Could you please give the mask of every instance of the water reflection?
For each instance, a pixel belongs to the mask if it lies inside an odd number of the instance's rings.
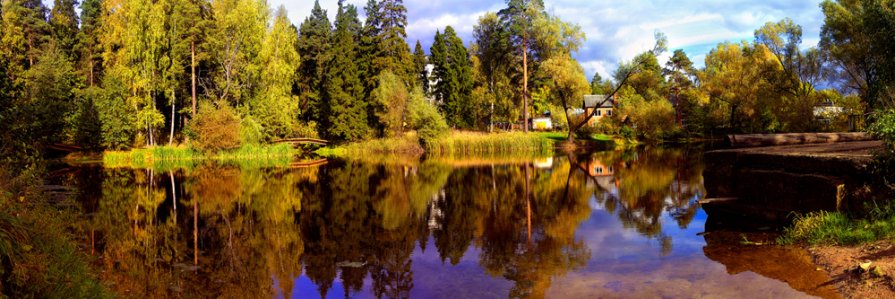
[[[208,164],[177,170],[78,168],[66,181],[79,187],[85,212],[84,231],[90,234],[83,239],[104,270],[102,278],[125,297],[390,297],[473,297],[618,296],[628,294],[629,283],[642,284],[644,277],[661,280],[660,269],[684,269],[705,280],[718,282],[705,265],[718,265],[703,255],[704,240],[698,236],[704,220],[695,200],[703,196],[701,155],[698,151],[655,149],[620,151],[532,159],[490,159],[405,161],[379,164],[357,161],[332,161],[319,167],[265,168]],[[759,277],[747,280],[757,288],[779,290],[779,294],[799,294],[780,282]],[[688,289],[668,288],[669,279],[652,295],[685,294],[696,297],[703,289],[687,284]],[[724,283],[741,282],[725,273]]]

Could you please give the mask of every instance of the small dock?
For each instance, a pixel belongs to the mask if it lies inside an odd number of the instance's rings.
[[[750,219],[785,221],[798,213],[858,209],[863,208],[863,203],[873,197],[868,185],[873,179],[866,168],[873,158],[873,151],[883,148],[882,142],[859,138],[855,141],[828,141],[819,143],[739,148],[711,151],[705,154],[706,167],[704,178],[708,198],[702,201],[703,208],[710,214],[719,214]]]

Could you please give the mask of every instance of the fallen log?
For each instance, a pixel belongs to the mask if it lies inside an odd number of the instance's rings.
[[[727,141],[730,146],[735,148],[748,147],[774,146],[789,145],[827,143],[865,141],[870,141],[875,139],[868,134],[861,132],[853,132],[851,133],[798,133],[776,134],[732,134],[727,136]]]

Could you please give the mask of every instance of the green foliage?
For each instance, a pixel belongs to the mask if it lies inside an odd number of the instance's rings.
[[[778,238],[777,242],[783,244],[791,244],[801,242],[817,245],[825,244],[852,245],[867,243],[895,236],[895,210],[891,205],[872,208],[866,216],[850,215],[840,212],[828,212],[824,211],[810,213],[796,217],[792,226],[785,229],[783,235]]]
[[[449,26],[445,28],[444,34],[436,33],[433,45],[430,50],[431,56],[430,62],[435,66],[430,80],[436,82],[433,88],[432,94],[439,106],[439,110],[443,113],[449,125],[454,127],[469,128],[474,124],[472,109],[471,96],[473,87],[472,68],[467,49],[452,27]]]
[[[445,120],[438,111],[436,107],[426,100],[421,88],[416,88],[411,94],[407,106],[406,118],[409,127],[417,131],[421,142],[425,144],[442,136],[448,132],[449,128]]]
[[[297,119],[297,97],[292,96],[292,87],[294,83],[294,75],[299,65],[299,57],[294,47],[297,38],[296,33],[287,17],[285,8],[280,6],[275,15],[273,26],[266,34],[258,57],[258,62],[261,66],[260,94],[251,100],[249,112],[262,129],[265,141],[281,137],[291,136],[293,124]]]
[[[674,123],[674,109],[668,101],[662,99],[650,101],[645,99],[638,94],[632,92],[632,87],[626,87],[616,113],[620,115],[626,115],[629,121],[635,126],[637,136],[649,140],[658,140],[667,135],[674,133],[677,127],[668,125]]]
[[[85,75],[85,81],[88,86],[93,86],[100,81],[100,77],[102,73],[102,48],[100,42],[100,35],[102,8],[102,0],[85,0],[80,4],[81,14],[80,18],[81,24],[79,34],[78,46],[80,61],[77,62],[81,65],[80,71]]]
[[[8,61],[8,71],[15,84],[24,84],[25,71],[35,65],[42,53],[43,47],[49,39],[49,35],[51,28],[46,21],[47,9],[40,0],[9,0],[3,2],[2,30],[3,34],[0,38],[0,57]]]
[[[428,62],[426,55],[418,39],[415,45],[413,54],[414,70],[418,80],[418,85],[422,88],[424,93],[427,92],[429,85],[428,71],[426,70],[426,66]]]
[[[865,1],[824,0],[820,5],[825,18],[821,33],[820,47],[842,66],[847,82],[846,86],[853,91],[857,91],[869,109],[882,109],[889,108],[891,100],[895,98],[891,85],[895,80],[895,60],[892,59],[891,50],[895,48],[895,36],[891,35],[895,27],[895,12],[886,4],[891,5],[890,1],[869,0]]]
[[[214,152],[226,149],[231,149],[239,147],[241,143],[241,136],[242,128],[240,119],[233,109],[226,104],[222,103],[216,107],[210,103],[204,103],[199,106],[199,111],[195,119],[191,123],[189,129],[193,136],[193,146],[200,151],[209,152]],[[255,129],[250,125],[246,125],[247,130]]]
[[[79,20],[74,8],[77,4],[77,0],[54,0],[54,4],[49,16],[49,23],[52,28],[52,35],[55,41],[64,52],[66,56],[73,61],[79,61],[78,41],[79,29]]]
[[[315,152],[322,156],[347,157],[360,157],[371,154],[398,154],[419,155],[423,153],[423,149],[420,144],[420,141],[417,135],[410,133],[398,137],[378,138],[350,143],[333,148],[321,148]]]
[[[314,6],[310,15],[302,22],[299,28],[299,36],[297,44],[298,53],[302,57],[297,84],[300,94],[300,111],[303,119],[307,120],[322,121],[327,117],[324,112],[326,108],[323,101],[324,84],[327,71],[326,64],[332,58],[338,58],[338,54],[333,57],[330,49],[332,30],[326,11],[320,7],[319,1],[315,0]]]
[[[44,51],[36,64],[25,73],[26,84],[20,102],[14,104],[25,111],[19,118],[22,125],[19,138],[33,142],[39,148],[46,145],[67,141],[66,129],[69,124],[65,122],[74,110],[74,93],[80,84],[80,78],[65,55],[52,45]]]
[[[102,141],[101,143],[104,148],[115,150],[129,147],[134,144],[135,138],[136,128],[134,128],[136,112],[133,106],[128,105],[126,101],[127,95],[127,87],[115,76],[107,76],[103,81],[105,88],[101,89],[97,87],[90,87],[82,91],[83,98],[89,98],[94,99],[98,113],[102,132],[101,136]]]
[[[406,105],[410,95],[406,87],[399,77],[386,70],[381,73],[378,79],[379,83],[377,88],[373,92],[372,96],[374,105],[374,113],[380,127],[383,128],[384,136],[389,137],[395,137],[400,136],[404,128],[404,121]]]
[[[254,145],[261,144],[264,140],[263,127],[257,122],[256,122],[252,116],[247,116],[242,119],[240,124],[239,131],[239,139],[241,144],[246,145]]]
[[[209,51],[216,54],[217,67],[212,75],[215,87],[211,90],[216,98],[228,101],[233,107],[241,107],[256,95],[262,66],[257,59],[262,48],[268,27],[269,11],[266,1],[250,0],[224,0],[212,2],[213,18],[216,24],[209,33],[208,42]]]
[[[888,150],[891,151],[895,150],[895,110],[894,109],[878,110],[873,114],[872,123],[868,128],[869,133],[884,142]]]
[[[326,80],[324,84],[324,95],[326,104],[323,110],[325,114],[324,135],[333,140],[342,140],[355,141],[363,139],[370,135],[370,130],[368,124],[368,108],[367,101],[363,101],[364,87],[360,79],[360,72],[355,62],[358,58],[357,45],[360,29],[360,23],[357,17],[356,9],[353,5],[339,6],[336,23],[336,30],[333,37],[331,60],[327,63]]]
[[[426,143],[425,147],[427,154],[434,155],[466,155],[499,154],[539,153],[548,154],[553,152],[553,142],[548,138],[540,134],[530,133],[502,133],[492,134],[465,132],[458,132]]]
[[[70,232],[75,229],[76,211],[50,205],[38,187],[41,182],[40,175],[44,170],[34,164],[14,175],[6,169],[0,169],[0,250],[0,293],[15,298],[113,298],[99,281],[91,267],[89,258],[77,248],[77,242]]]
[[[82,93],[77,99],[77,109],[74,116],[74,142],[89,151],[97,151],[102,149],[102,123],[100,119],[99,113],[95,104],[95,97],[86,97],[83,95],[92,95],[88,93]]]

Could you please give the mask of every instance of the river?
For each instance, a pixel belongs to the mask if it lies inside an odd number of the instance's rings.
[[[94,257],[104,282],[124,297],[348,298],[504,298],[508,297],[559,298],[635,297],[640,298],[766,298],[837,297],[823,271],[818,271],[803,249],[764,245],[763,234],[744,234],[734,231],[705,231],[707,216],[696,201],[704,197],[702,149],[649,148],[547,157],[452,159],[448,158],[410,159],[360,157],[356,159],[270,165],[251,165],[214,162],[149,169],[109,169],[96,165],[69,166],[54,171],[49,183],[76,188],[80,248]]]

